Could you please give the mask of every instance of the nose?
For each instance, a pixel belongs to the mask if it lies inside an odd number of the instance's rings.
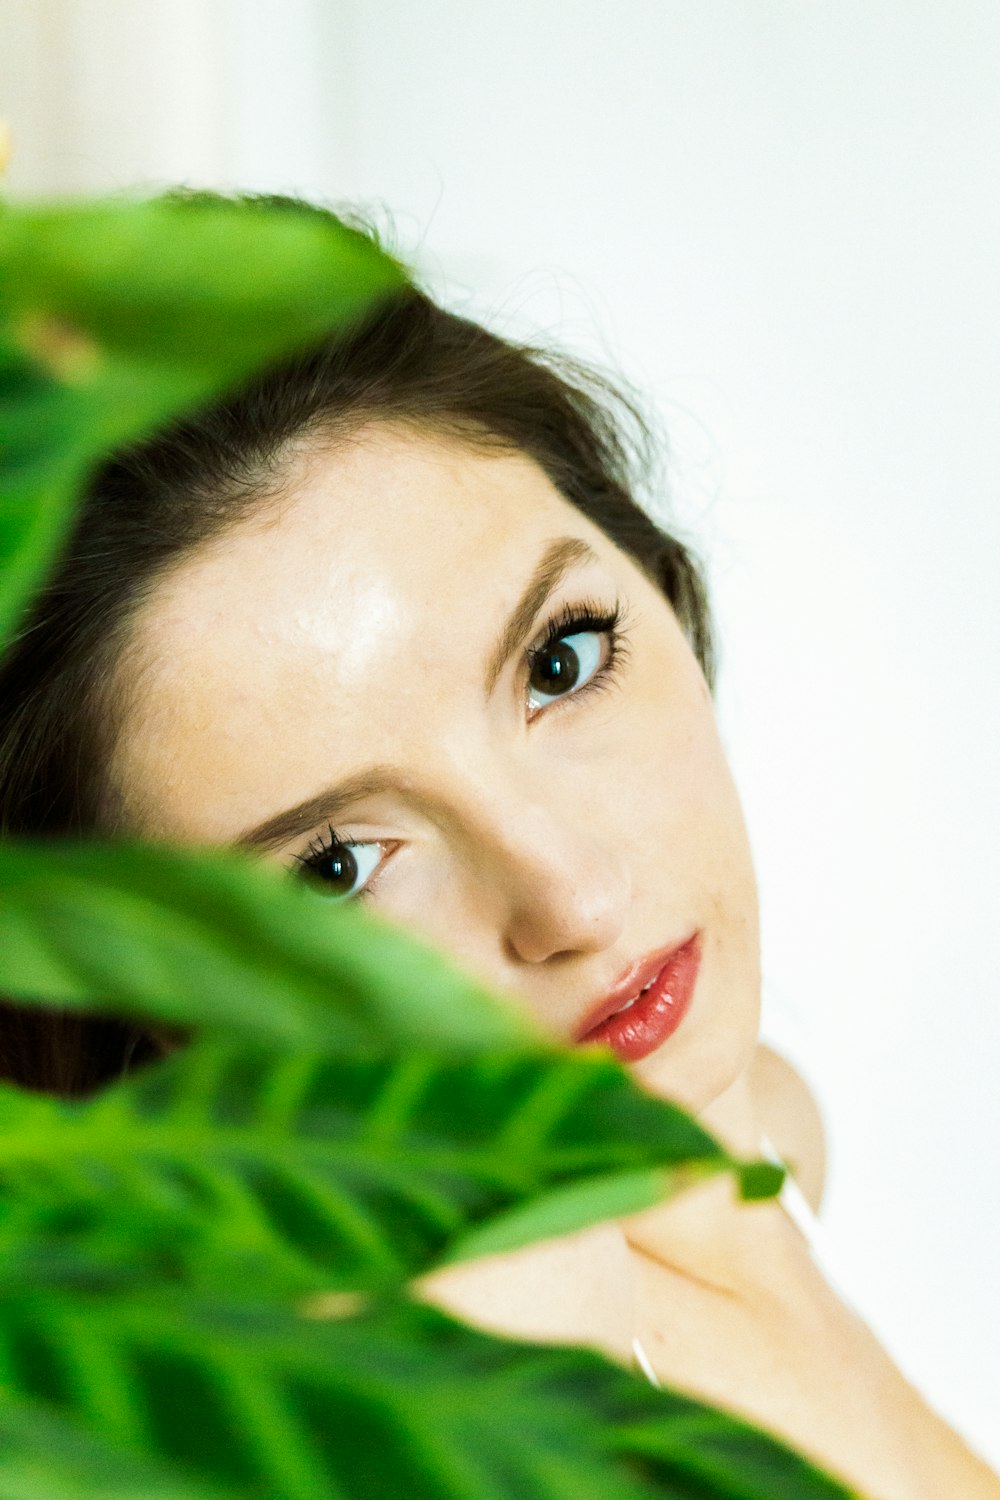
[[[508,962],[535,965],[612,948],[623,932],[632,894],[627,851],[620,839],[602,836],[574,809],[541,805],[534,801],[523,802],[512,820],[509,803],[502,819],[489,829],[476,862],[492,881],[501,903],[502,940]]]

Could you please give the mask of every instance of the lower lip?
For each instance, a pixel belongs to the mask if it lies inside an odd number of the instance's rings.
[[[609,1046],[625,1062],[636,1062],[650,1055],[679,1027],[692,1002],[700,961],[700,945],[697,934],[667,960],[648,990],[629,1008],[611,1016],[580,1039],[580,1045],[600,1044]]]

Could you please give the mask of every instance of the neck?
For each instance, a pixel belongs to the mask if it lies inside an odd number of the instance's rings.
[[[746,1158],[759,1157],[761,1139],[765,1131],[758,1104],[751,1087],[749,1069],[745,1069],[725,1092],[699,1113],[698,1118],[700,1124],[734,1155]]]
[[[808,1247],[776,1199],[744,1204],[733,1176],[726,1172],[681,1192],[678,1196],[624,1221],[626,1236],[633,1249],[670,1270],[717,1290],[737,1294],[779,1284],[808,1258]],[[764,1126],[745,1071],[728,1090],[698,1115],[699,1121],[731,1154],[746,1159],[760,1158]]]

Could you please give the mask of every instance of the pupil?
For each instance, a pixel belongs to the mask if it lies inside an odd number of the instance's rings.
[[[531,685],[539,691],[550,694],[571,689],[575,684],[579,675],[580,665],[579,658],[575,650],[566,643],[562,642],[540,655],[534,663],[531,678]]]
[[[348,893],[356,880],[358,872],[356,860],[349,849],[344,849],[331,855],[317,867],[316,872],[321,882],[335,894]]]

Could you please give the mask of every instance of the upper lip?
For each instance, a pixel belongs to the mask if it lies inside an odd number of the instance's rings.
[[[590,1007],[573,1032],[573,1041],[579,1042],[616,1012],[620,1010],[642,990],[653,982],[669,960],[693,938],[693,933],[681,941],[656,950],[633,962],[626,968],[612,987]]]

